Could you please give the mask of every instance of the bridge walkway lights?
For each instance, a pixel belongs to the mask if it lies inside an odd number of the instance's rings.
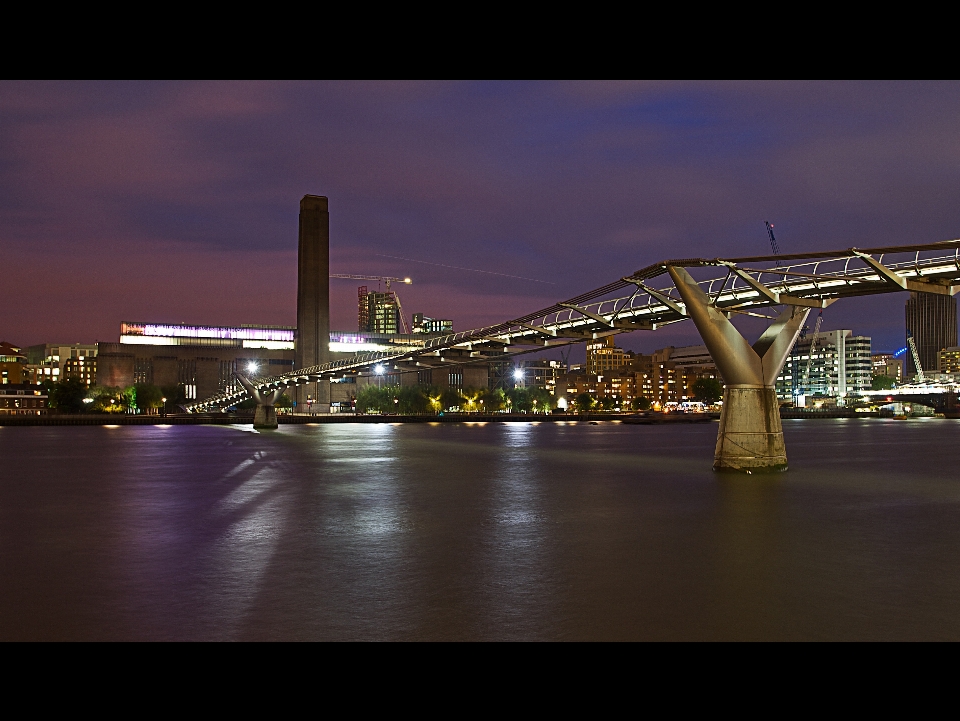
[[[636,330],[654,331],[663,326],[693,319],[727,383],[714,467],[748,471],[787,467],[773,383],[810,308],[823,308],[841,298],[906,291],[953,295],[960,289],[960,239],[930,244],[729,259],[688,258],[662,261],[568,300],[497,325],[431,338],[416,348],[361,352],[343,359],[252,382],[264,399],[280,385],[313,382],[339,373],[367,371],[376,364],[416,363],[429,355],[432,367],[470,362],[461,354],[482,349],[495,352],[501,361],[515,355]],[[732,313],[771,318],[764,313],[777,306],[788,306],[754,345],[750,346],[727,320]],[[226,391],[184,407],[190,412],[227,407],[253,394],[245,383],[243,392]],[[668,275],[673,287],[654,287],[653,282]],[[266,402],[263,417],[268,421],[273,408]],[[694,281],[688,269],[706,278]],[[443,353],[452,349],[461,351],[456,357]]]

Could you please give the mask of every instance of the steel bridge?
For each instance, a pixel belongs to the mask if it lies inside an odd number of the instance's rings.
[[[260,406],[269,407],[283,389],[361,371],[377,364],[401,364],[428,367],[459,364],[493,350],[500,357],[640,330],[654,331],[663,326],[692,319],[726,383],[714,468],[749,471],[786,469],[786,459],[773,384],[811,309],[822,309],[842,298],[905,291],[955,295],[960,285],[960,239],[937,243],[771,256],[672,259],[649,265],[606,285],[504,323],[428,339],[420,346],[399,347],[396,351],[368,352],[269,378],[243,379],[244,391],[222,393],[186,406],[191,413],[225,408],[253,395]],[[750,345],[728,320],[738,313],[773,321],[757,342]]]

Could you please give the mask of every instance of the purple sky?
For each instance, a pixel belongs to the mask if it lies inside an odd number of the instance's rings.
[[[960,84],[940,83],[2,83],[0,87],[0,240],[3,261],[0,339],[20,344],[117,340],[121,320],[211,323],[295,323],[298,200],[307,192],[330,197],[332,272],[412,276],[401,296],[405,311],[452,318],[458,330],[513,318],[600,285],[663,258],[769,253],[763,220],[773,221],[783,253],[928,242],[960,237]],[[903,294],[837,302],[824,312],[824,328],[846,327],[874,337],[875,350],[898,348],[903,342]],[[693,325],[685,322],[659,332],[621,336],[621,345],[637,350],[699,342]],[[332,328],[356,329],[356,281],[331,281]],[[539,283],[397,260],[387,255],[547,280]]]

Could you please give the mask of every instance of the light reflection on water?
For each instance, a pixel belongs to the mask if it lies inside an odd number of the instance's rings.
[[[601,423],[353,424],[286,426],[275,432],[235,433],[243,427],[10,427],[0,434],[0,456],[15,470],[0,479],[0,639],[960,639],[960,501],[958,421],[785,421],[791,471],[772,477],[713,474],[710,469],[717,426],[670,428]]]

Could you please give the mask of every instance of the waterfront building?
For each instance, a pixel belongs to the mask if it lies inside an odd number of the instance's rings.
[[[513,375],[514,385],[529,388],[537,388],[545,390],[552,394],[556,394],[557,382],[558,378],[565,373],[566,369],[561,361],[553,360],[540,359],[519,361],[513,366]],[[520,378],[516,377],[515,371],[520,371]]]
[[[626,408],[637,397],[647,398],[656,408],[693,399],[695,395],[693,385],[701,378],[721,379],[719,373],[705,346],[671,347],[656,350],[650,355],[625,352],[624,363],[621,367],[598,374],[591,374],[575,368],[557,377],[557,395],[566,395],[568,402],[581,393],[588,393],[598,398],[613,397],[620,399]]]
[[[7,342],[0,342],[0,385],[28,383],[27,356],[23,353],[21,348]]]
[[[57,382],[70,378],[76,379],[88,386],[97,384],[97,365],[98,343],[83,343],[65,344],[47,343],[29,346],[26,351],[30,382],[39,383],[43,381]]]
[[[873,366],[870,337],[854,336],[851,330],[820,331],[815,342],[812,335],[798,340],[790,353],[776,382],[777,396],[784,400],[793,400],[802,407],[809,396],[824,396],[842,399],[851,394],[870,389],[872,384]]]
[[[43,415],[48,413],[49,407],[49,400],[47,392],[35,384],[21,383],[0,385],[0,415]]]
[[[941,350],[957,346],[957,302],[955,297],[929,293],[911,293],[905,305],[905,315],[906,335],[908,339],[912,336],[924,371],[933,371],[939,368],[939,355]],[[905,356],[905,376],[909,378],[917,374],[912,354],[908,352]]]
[[[872,356],[872,372],[874,376],[885,376],[894,379],[897,383],[901,383],[903,378],[903,363],[901,359],[890,353],[874,353]]]
[[[119,343],[99,343],[97,384],[103,386],[127,387],[139,383],[155,385],[164,388],[178,388],[185,399],[203,398],[221,391],[236,389],[235,371],[257,376],[271,376],[292,370],[294,361],[294,328],[287,326],[248,325],[234,327],[199,325],[122,322]]]

